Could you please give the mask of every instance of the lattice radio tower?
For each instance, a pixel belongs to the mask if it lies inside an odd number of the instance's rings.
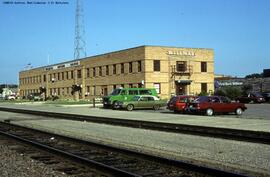
[[[85,32],[84,25],[83,0],[76,0],[76,8],[75,25],[75,31],[74,48],[74,59],[78,59],[86,57],[86,44],[84,38]]]

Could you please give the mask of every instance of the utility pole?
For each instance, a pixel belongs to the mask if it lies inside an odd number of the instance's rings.
[[[75,31],[74,48],[74,58],[75,60],[78,59],[85,57],[86,57],[86,44],[84,38],[85,32],[84,25],[84,21],[83,4],[83,0],[76,0],[76,7],[75,24]]]

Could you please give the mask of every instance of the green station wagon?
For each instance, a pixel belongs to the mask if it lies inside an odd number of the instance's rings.
[[[115,103],[119,101],[123,102],[126,101],[130,101],[132,100],[134,96],[139,95],[147,95],[158,96],[156,89],[152,88],[148,89],[149,88],[116,88],[118,89],[114,89],[112,93],[110,95],[103,97],[103,107],[106,108],[110,107],[114,108],[115,107]]]
[[[166,105],[166,101],[162,100],[161,100],[155,96],[147,95],[143,95],[141,96],[134,96],[132,100],[130,101],[123,101],[125,102],[120,101],[116,102],[115,107],[115,108],[119,108],[126,109],[129,111],[133,111],[131,110],[136,109],[153,108],[151,109],[157,110],[161,107],[167,106]]]

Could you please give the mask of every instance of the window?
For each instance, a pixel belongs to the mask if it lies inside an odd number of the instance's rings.
[[[96,77],[96,68],[93,68],[93,77]]]
[[[138,72],[141,72],[141,61],[138,61]]]
[[[113,89],[116,89],[116,85],[113,85]]]
[[[147,97],[148,99],[148,101],[154,101],[154,97]]]
[[[129,88],[132,88],[133,86],[133,84],[129,84]]]
[[[155,88],[157,93],[160,94],[160,83],[154,83],[154,88]]]
[[[69,72],[67,70],[66,74],[66,78],[69,79]]]
[[[46,75],[43,75],[43,81],[46,82]]]
[[[148,97],[142,97],[141,96],[140,101],[148,101]]]
[[[62,80],[64,80],[65,79],[64,74],[64,72],[62,72]]]
[[[100,65],[99,70],[99,76],[102,76],[102,67]]]
[[[57,80],[60,80],[60,73],[57,73]]]
[[[186,62],[184,61],[177,61],[176,67],[177,71],[184,72],[185,72],[187,68],[186,67]]]
[[[87,86],[87,92],[90,93],[90,86]]]
[[[132,73],[133,72],[132,67],[132,62],[129,62],[129,73]]]
[[[121,93],[119,94],[123,95],[127,95],[127,90],[121,90]]]
[[[201,72],[207,72],[207,62],[201,62]]]
[[[154,69],[153,67],[154,71],[160,71],[160,60],[154,60],[153,63]]]
[[[93,95],[96,95],[96,86],[93,86]]]
[[[140,95],[152,95],[152,94],[151,90],[141,90],[139,91]]]
[[[138,90],[129,90],[128,93],[130,95],[138,95]]]
[[[114,64],[113,67],[113,74],[116,74],[116,64]]]
[[[90,69],[88,68],[87,67],[86,72],[87,77],[90,77]]]
[[[142,83],[138,83],[138,88],[142,88]]]
[[[107,64],[106,69],[106,75],[109,75],[109,66]]]
[[[74,73],[75,72],[71,71],[71,79],[75,78],[74,77]]]
[[[207,83],[201,83],[201,92],[203,93],[207,93]]]
[[[124,63],[121,63],[121,72],[123,75],[124,71]]]
[[[123,83],[122,85],[121,83],[121,87],[124,88],[125,88]]]

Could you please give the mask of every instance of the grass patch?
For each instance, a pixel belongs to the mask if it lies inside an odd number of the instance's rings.
[[[29,100],[25,100],[17,99],[15,100],[0,100],[0,103],[19,103],[32,102]]]
[[[72,105],[87,104],[92,104],[92,101],[82,100],[78,101],[68,100],[56,100],[54,101],[48,101],[44,102],[44,104],[48,104],[59,105]]]

